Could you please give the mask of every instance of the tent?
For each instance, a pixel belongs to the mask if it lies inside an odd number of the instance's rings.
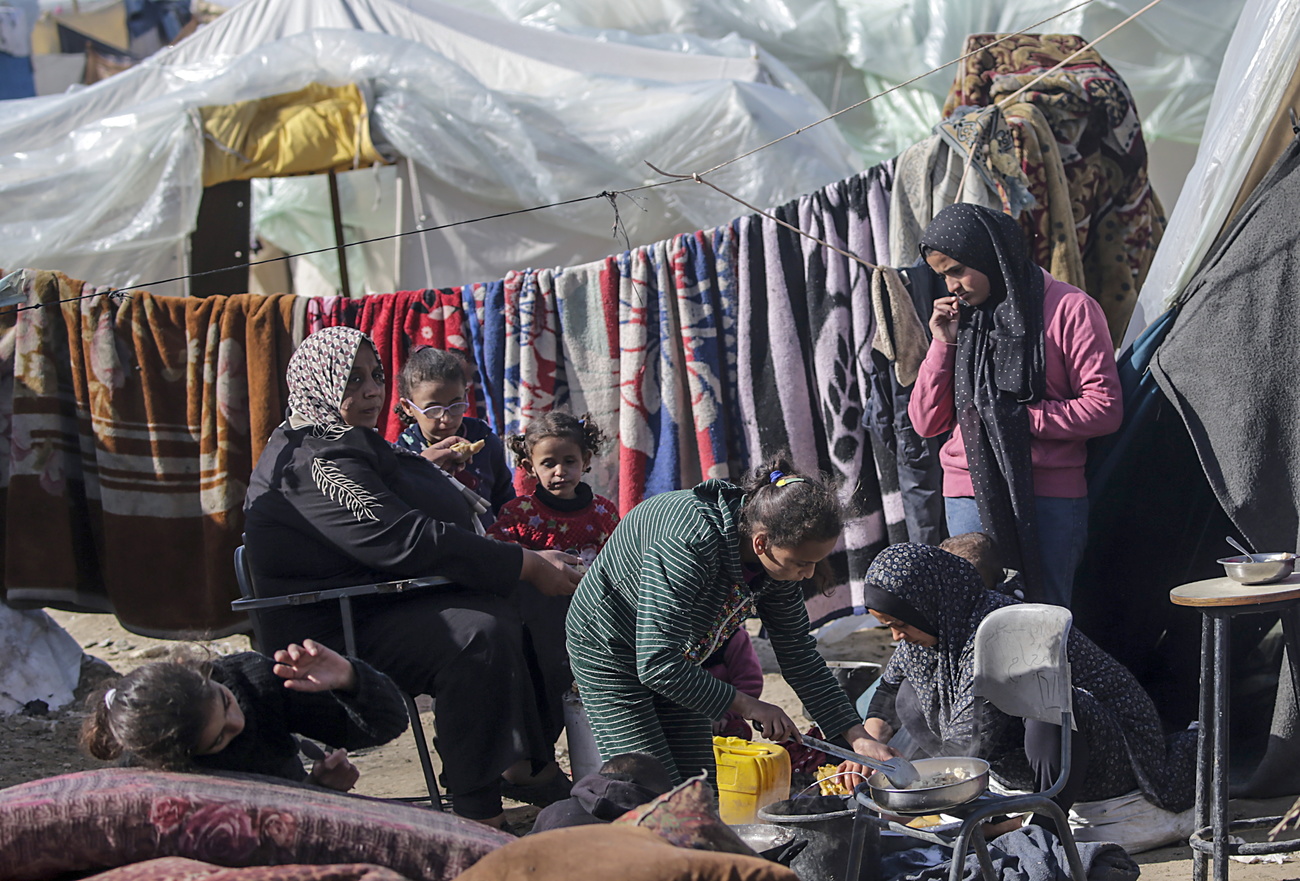
[[[263,99],[318,85],[357,85],[367,93],[369,132],[385,157],[398,163],[404,187],[381,194],[383,213],[404,230],[478,218],[660,180],[642,162],[691,171],[723,161],[825,115],[825,108],[779,64],[754,48],[737,58],[734,44],[691,55],[536,31],[426,0],[250,0],[174,47],[162,50],[130,70],[80,91],[10,103],[0,123],[0,195],[7,207],[0,229],[0,266],[47,266],[122,287],[185,275],[200,202],[205,151],[221,148],[205,140],[199,109]],[[573,264],[610,251],[611,204],[596,200],[415,237],[401,243],[396,275],[399,284],[460,283],[499,276],[501,266]],[[834,127],[823,126],[718,176],[718,183],[747,199],[772,205],[854,172],[853,153]],[[619,227],[637,244],[716,224],[736,215],[734,202],[703,187],[681,185],[642,191],[618,200]],[[184,285],[150,285],[155,293],[184,293]]]
[[[1214,560],[1231,552],[1222,536],[1235,533],[1257,550],[1293,550],[1300,541],[1300,486],[1294,459],[1298,444],[1294,343],[1288,331],[1295,270],[1300,260],[1300,232],[1292,207],[1300,181],[1300,154],[1290,112],[1300,107],[1300,5],[1288,0],[1249,0],[1227,53],[1198,158],[1143,288],[1128,334],[1133,341],[1121,361],[1126,410],[1124,426],[1090,453],[1092,511],[1089,544],[1075,587],[1079,625],[1132,669],[1152,691],[1168,723],[1178,725],[1194,717],[1199,657],[1199,615],[1170,605],[1167,591],[1180,583],[1223,575]],[[1236,697],[1256,712],[1233,712],[1234,722],[1256,734],[1274,694],[1271,687],[1248,689],[1249,657],[1274,619],[1259,614],[1234,621]],[[1275,655],[1255,667],[1264,682],[1276,681]]]

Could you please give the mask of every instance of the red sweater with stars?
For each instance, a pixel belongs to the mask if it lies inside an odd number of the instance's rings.
[[[572,551],[589,566],[618,523],[617,505],[611,501],[593,493],[584,484],[579,487],[580,495],[590,495],[590,503],[575,511],[561,511],[542,500],[537,492],[511,500],[503,505],[496,521],[488,530],[489,537],[516,543],[528,549]]]

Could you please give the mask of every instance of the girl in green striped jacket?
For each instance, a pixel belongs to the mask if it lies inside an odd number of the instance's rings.
[[[801,585],[840,540],[843,508],[833,492],[813,477],[798,475],[782,457],[755,472],[745,487],[714,479],[690,489],[664,493],[642,502],[621,522],[580,583],[566,621],[571,666],[603,760],[625,752],[645,752],[660,758],[678,783],[702,771],[715,772],[710,723],[729,709],[750,720],[774,742],[800,738],[793,722],[780,708],[747,695],[704,671],[699,664],[752,616],[762,619],[784,676],[823,731],[842,735],[856,752],[886,760],[897,753],[868,735],[853,706],[818,653],[810,629]]]

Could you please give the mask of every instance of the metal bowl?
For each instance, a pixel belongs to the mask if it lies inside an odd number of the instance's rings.
[[[1242,584],[1265,584],[1281,580],[1292,574],[1295,566],[1296,556],[1290,552],[1253,554],[1248,557],[1241,555],[1220,559],[1216,561],[1223,566],[1228,577]]]
[[[981,759],[970,757],[939,757],[914,761],[922,785],[928,778],[959,769],[967,773],[967,779],[952,783],[904,789],[893,788],[885,775],[879,772],[873,774],[866,780],[873,801],[883,809],[900,814],[932,814],[960,805],[981,796],[987,790],[989,775],[989,763]]]

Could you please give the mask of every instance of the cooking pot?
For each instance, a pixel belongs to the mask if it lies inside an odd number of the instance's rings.
[[[884,810],[899,814],[920,815],[938,813],[973,800],[984,793],[988,788],[989,763],[981,759],[970,757],[937,757],[913,762],[920,779],[912,788],[902,789],[894,788],[885,774],[880,772],[873,774],[866,780],[872,800]],[[928,781],[945,774],[960,775],[962,779],[952,782],[926,785]]]

